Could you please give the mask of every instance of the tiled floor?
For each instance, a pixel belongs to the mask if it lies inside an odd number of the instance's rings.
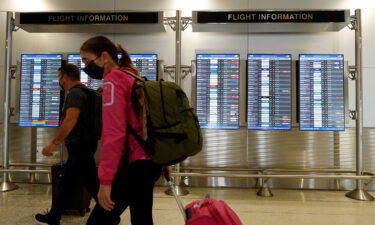
[[[256,189],[227,189],[189,188],[191,194],[183,198],[185,204],[197,199],[202,198],[206,193],[210,193],[212,197],[224,200],[237,212],[244,225],[347,225],[375,225],[375,202],[362,202],[349,199],[344,196],[345,192],[323,191],[276,190],[272,190],[275,196],[271,198],[266,198],[255,196]],[[50,207],[51,191],[51,186],[47,184],[19,184],[20,188],[10,192],[0,193],[0,225],[30,225],[35,224],[33,221],[33,215]],[[158,187],[155,189],[154,204],[154,217],[155,225],[183,225],[183,220],[173,198],[164,194],[165,187]],[[64,216],[61,225],[73,225],[84,224],[88,216],[82,217],[75,215]],[[122,217],[122,225],[130,225],[129,220],[129,213],[127,210]]]

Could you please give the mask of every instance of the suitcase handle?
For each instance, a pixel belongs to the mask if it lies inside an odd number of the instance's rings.
[[[170,177],[167,169],[163,168],[162,170],[164,178],[165,178],[168,184],[169,185],[174,197],[177,204],[183,217],[185,222],[187,221],[187,217],[186,213],[185,208],[180,197],[177,194],[174,183],[173,178]]]

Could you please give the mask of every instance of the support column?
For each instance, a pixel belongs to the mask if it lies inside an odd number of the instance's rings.
[[[6,34],[5,53],[4,76],[4,100],[3,105],[4,103],[3,118],[3,163],[4,169],[9,169],[9,126],[10,104],[10,88],[11,74],[10,72],[11,62],[12,42],[14,26],[14,20],[12,12],[7,12],[6,18]],[[3,179],[0,185],[0,192],[10,191],[19,188],[9,181],[9,175],[7,172],[3,172]]]
[[[341,168],[340,149],[340,133],[338,131],[334,131],[333,133],[334,139],[334,154],[333,158],[334,162],[334,169],[339,169]],[[335,188],[336,190],[340,190],[340,180],[338,179],[336,179],[334,180],[335,184]]]
[[[36,163],[37,153],[37,128],[35,127],[31,127],[31,140],[30,157],[30,162],[31,164],[35,164]],[[36,181],[35,173],[31,173],[29,174],[30,178],[29,180],[30,182],[31,183],[35,183]],[[30,166],[29,168],[30,170],[34,170],[37,168],[34,166]]]
[[[182,25],[181,10],[176,10],[176,20],[175,27],[176,37],[175,58],[175,83],[181,86],[182,81],[181,72],[181,41]],[[184,188],[184,183],[180,176],[176,176],[174,180],[175,188],[175,192],[172,191],[170,186],[165,192],[168,195],[173,195],[173,192],[174,193],[180,196],[185,195],[186,195],[190,192]],[[180,164],[176,164],[173,172],[180,173]]]
[[[354,26],[355,30],[355,50],[356,76],[356,175],[360,177],[363,173],[363,140],[362,136],[363,128],[363,100],[362,71],[362,44],[361,13],[361,9],[355,9],[355,22]],[[356,189],[346,194],[347,197],[357,200],[368,201],[372,201],[375,199],[368,192],[364,190],[363,186],[363,180],[356,180]]]
[[[181,37],[182,29],[181,14],[181,10],[177,10],[176,13],[176,19],[175,28],[176,36],[175,59],[175,83],[181,86]]]

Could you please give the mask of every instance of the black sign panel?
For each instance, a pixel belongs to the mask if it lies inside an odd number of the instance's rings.
[[[316,23],[341,22],[345,22],[345,10],[341,10],[337,11],[230,11],[220,12],[198,11],[197,14],[197,23]]]
[[[67,24],[124,24],[141,23],[145,23],[158,24],[158,12],[117,12],[115,13],[20,13],[20,24],[35,24],[44,25]]]

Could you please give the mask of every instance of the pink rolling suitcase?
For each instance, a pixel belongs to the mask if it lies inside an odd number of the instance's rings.
[[[180,198],[177,194],[175,190],[173,181],[169,177],[165,177],[172,190],[175,199],[177,203],[187,225],[243,225],[239,218],[236,214],[224,201],[218,200],[211,198],[207,195],[205,199],[201,200],[194,201],[184,207],[182,202]]]

